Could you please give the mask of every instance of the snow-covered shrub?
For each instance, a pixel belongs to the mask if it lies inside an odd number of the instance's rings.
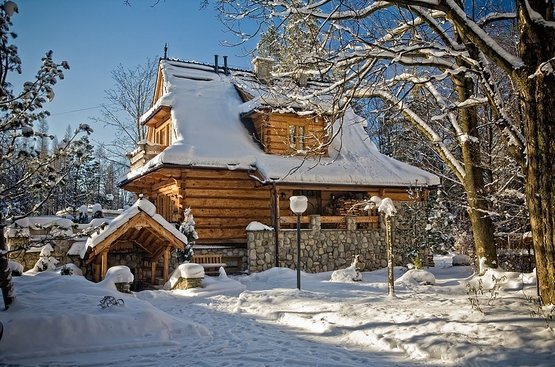
[[[8,266],[11,271],[11,274],[14,276],[21,276],[23,272],[24,268],[25,267],[21,264],[17,262],[12,260],[8,260]]]
[[[101,205],[97,203],[92,206],[92,213],[93,213],[92,217],[95,218],[103,218],[102,207]]]
[[[411,263],[413,268],[419,270],[417,269],[421,269],[423,267],[423,263],[421,258],[417,256],[411,259],[412,262]]]
[[[57,265],[59,261],[53,257],[51,255],[54,250],[49,243],[42,248],[38,259],[34,266],[33,271],[40,272],[50,270],[55,270]]]
[[[74,264],[71,263],[63,265],[60,269],[60,275],[75,275],[82,276],[82,270],[77,266]]]
[[[446,196],[440,188],[439,190],[430,192],[430,197],[427,211],[428,213],[428,222],[426,227],[428,244],[434,254],[446,254],[453,250],[455,240],[454,235],[456,231],[454,227],[454,220],[455,216],[449,210],[450,203],[448,201]]]
[[[81,205],[78,209],[78,213],[77,222],[83,224],[87,223],[89,222],[88,215],[88,209],[86,205]]]

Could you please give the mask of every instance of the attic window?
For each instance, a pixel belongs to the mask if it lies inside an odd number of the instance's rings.
[[[291,150],[297,151],[301,151],[305,150],[305,131],[304,126],[294,125],[289,125],[289,146]]]
[[[174,77],[191,80],[196,81],[212,81],[214,80],[210,78],[200,77],[189,76],[172,74]]]

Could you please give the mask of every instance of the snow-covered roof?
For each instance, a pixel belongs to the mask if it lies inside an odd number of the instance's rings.
[[[175,125],[173,142],[170,146],[139,169],[129,172],[122,182],[131,180],[163,165],[169,165],[232,169],[241,169],[257,171],[263,179],[284,183],[324,184],[407,187],[415,184],[435,186],[440,184],[439,178],[433,174],[381,154],[365,132],[366,121],[349,110],[333,124],[334,131],[342,130],[341,137],[336,138],[329,147],[329,157],[296,157],[267,154],[253,138],[241,120],[242,115],[267,104],[268,100],[277,101],[269,96],[267,88],[258,83],[258,88],[252,73],[230,70],[230,74],[216,73],[212,67],[195,63],[171,60],[161,60],[161,71],[164,82],[163,95],[143,117],[143,123],[162,106],[171,107],[171,117]],[[255,98],[244,103],[237,89],[245,90]]]
[[[175,226],[168,222],[160,215],[156,213],[156,208],[151,202],[144,198],[140,198],[130,207],[126,209],[118,216],[111,221],[107,226],[92,234],[87,240],[85,246],[83,246],[79,255],[84,258],[88,249],[95,247],[107,238],[119,228],[128,222],[139,213],[144,213],[150,217],[159,224],[166,230],[179,240],[185,244],[188,242],[186,236],[178,230]]]

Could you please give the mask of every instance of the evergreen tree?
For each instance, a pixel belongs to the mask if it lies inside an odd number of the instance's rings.
[[[179,231],[185,235],[187,239],[187,244],[186,248],[182,251],[178,251],[178,258],[180,262],[190,262],[194,253],[193,247],[195,242],[198,238],[198,235],[195,229],[195,223],[194,218],[192,212],[190,208],[186,208],[184,211],[184,216],[183,220],[178,227]]]

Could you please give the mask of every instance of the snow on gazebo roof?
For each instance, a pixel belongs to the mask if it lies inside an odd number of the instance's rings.
[[[81,247],[80,257],[84,258],[89,248],[94,248],[105,240],[118,229],[126,224],[134,217],[140,213],[144,213],[160,225],[185,245],[188,242],[186,236],[178,230],[175,226],[168,222],[160,215],[156,213],[156,208],[148,199],[140,198],[130,207],[124,210],[120,215],[115,218],[105,227],[97,232],[93,233],[87,240],[85,246]]]
[[[172,60],[161,60],[161,71],[164,82],[163,95],[142,118],[144,123],[155,111],[164,106],[171,108],[171,117],[174,123],[173,143],[139,169],[129,172],[123,181],[127,181],[165,165],[213,168],[256,170],[264,179],[284,183],[326,184],[407,187],[415,184],[433,186],[441,184],[439,178],[431,173],[381,154],[365,132],[366,121],[349,109],[333,123],[334,132],[342,129],[341,138],[335,138],[328,149],[329,157],[298,157],[267,154],[253,138],[241,120],[241,116],[264,106],[269,97],[264,97],[265,88],[256,88],[253,74],[245,71],[230,70],[229,74],[216,73],[213,67],[195,63]],[[245,90],[255,98],[244,103],[237,89]]]

